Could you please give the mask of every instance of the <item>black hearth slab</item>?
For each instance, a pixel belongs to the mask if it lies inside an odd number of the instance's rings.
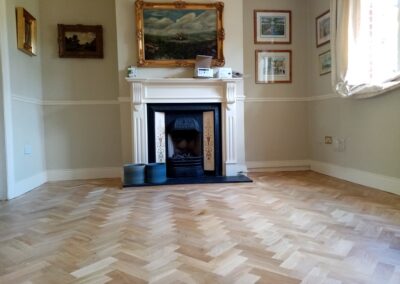
[[[124,188],[131,187],[135,187],[158,186],[172,185],[193,184],[201,184],[224,183],[248,183],[253,182],[251,179],[246,176],[242,175],[238,175],[238,176],[207,176],[203,177],[183,178],[168,178],[166,182],[161,184],[151,184],[147,183],[139,185],[134,185],[124,184],[123,186]]]

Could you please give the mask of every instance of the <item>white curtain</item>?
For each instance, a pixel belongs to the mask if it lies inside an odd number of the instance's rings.
[[[359,98],[378,95],[400,86],[400,35],[399,22],[400,18],[399,7],[399,0],[331,0],[331,22],[332,29],[331,33],[332,53],[332,82],[336,92],[344,96],[351,96]]]

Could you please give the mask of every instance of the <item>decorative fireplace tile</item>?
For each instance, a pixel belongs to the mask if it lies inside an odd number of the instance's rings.
[[[165,113],[163,112],[155,112],[155,134],[156,162],[159,163],[165,163],[166,161],[166,150],[165,135],[166,137],[165,130]]]
[[[215,169],[215,155],[214,144],[215,140],[214,133],[214,112],[212,111],[210,112],[204,112],[203,115],[203,136],[204,142],[203,140],[204,162],[204,170],[209,171],[214,171]]]

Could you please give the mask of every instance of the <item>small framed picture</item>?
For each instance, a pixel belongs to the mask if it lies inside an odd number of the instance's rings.
[[[291,11],[283,10],[254,10],[254,42],[257,44],[291,44]]]
[[[316,18],[316,43],[317,47],[319,47],[326,44],[330,42],[331,33],[330,20],[330,12],[329,10],[324,13]]]
[[[85,25],[68,25],[58,24],[58,31],[59,57],[64,58],[103,58],[103,31],[102,26],[98,25],[97,26]]]
[[[31,56],[36,55],[37,51],[37,23],[35,18],[27,11],[21,7],[16,8],[17,32],[17,47],[22,51]]]
[[[319,55],[319,72],[320,76],[330,73],[331,73],[331,51],[329,50]]]
[[[256,84],[281,83],[292,83],[292,54],[291,50],[256,50],[255,56],[256,62]]]

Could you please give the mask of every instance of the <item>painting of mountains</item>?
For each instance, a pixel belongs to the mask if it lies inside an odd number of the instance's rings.
[[[217,58],[218,52],[217,29],[217,11],[213,9],[143,9],[144,35],[144,47],[146,60],[177,60],[195,59],[197,55],[208,55]]]

